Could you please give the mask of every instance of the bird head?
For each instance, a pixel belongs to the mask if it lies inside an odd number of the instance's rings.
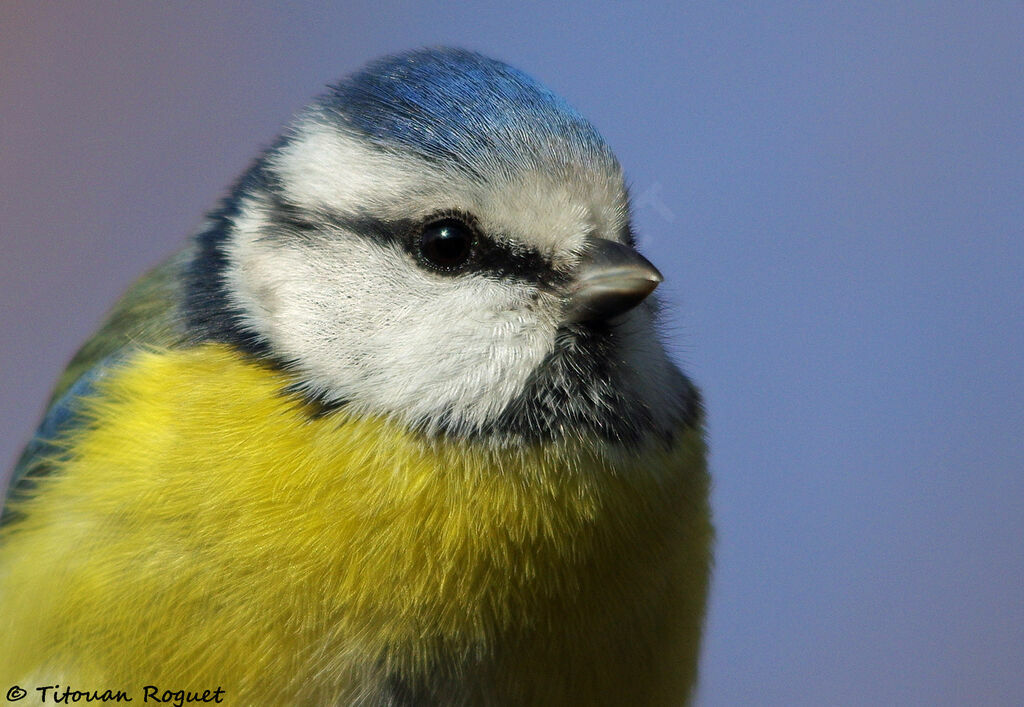
[[[650,434],[667,435],[696,408],[696,393],[667,357],[657,334],[654,291],[662,276],[635,248],[627,193],[620,165],[595,128],[555,94],[511,66],[465,50],[429,49],[383,58],[340,82],[303,111],[248,172],[199,236],[200,252],[193,265],[189,317],[202,336],[230,342],[289,371],[297,393],[329,410],[343,406],[353,414],[385,416],[427,434],[485,438],[498,443],[595,436],[613,443],[634,443]]]

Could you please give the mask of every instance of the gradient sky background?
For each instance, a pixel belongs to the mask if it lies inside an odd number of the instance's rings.
[[[383,53],[429,44],[458,44],[505,59],[546,82],[592,120],[612,145],[632,180],[642,247],[666,275],[673,351],[707,396],[719,542],[699,701],[704,705],[1019,704],[1024,697],[1024,8],[1022,2],[717,4],[515,3],[508,6],[426,2],[268,3],[22,2],[0,4],[0,281],[1,461],[8,470],[34,426],[57,372],[131,279],[175,249],[281,123],[330,81]]]

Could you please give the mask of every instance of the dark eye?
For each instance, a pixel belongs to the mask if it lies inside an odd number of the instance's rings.
[[[428,224],[423,230],[418,243],[420,255],[429,264],[442,270],[452,270],[460,267],[466,263],[472,255],[475,239],[474,231],[459,219],[446,218]]]

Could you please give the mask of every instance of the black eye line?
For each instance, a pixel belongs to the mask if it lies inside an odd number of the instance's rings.
[[[380,243],[402,243],[404,233],[408,233],[414,226],[414,220],[387,220],[374,217],[364,213],[348,214],[320,210],[310,211],[285,201],[276,195],[272,195],[269,200],[272,210],[272,222],[285,227],[294,235],[314,234],[331,227],[368,237]]]
[[[285,226],[295,233],[304,234],[316,231],[317,227],[310,213],[304,209],[286,201],[276,193],[271,192],[267,194],[272,216],[272,220],[277,224]]]
[[[527,281],[546,289],[552,289],[564,283],[568,275],[555,270],[549,260],[534,249],[517,247],[486,237],[480,240],[475,259],[477,268],[482,272],[499,279],[515,278]]]
[[[534,249],[516,246],[496,239],[483,232],[474,215],[451,209],[437,211],[420,220],[405,219],[391,220],[382,219],[366,214],[344,214],[329,212],[309,212],[274,195],[270,199],[275,221],[289,228],[292,233],[310,233],[321,230],[322,226],[329,226],[370,237],[381,243],[399,244],[422,266],[440,274],[452,276],[472,272],[499,280],[513,278],[524,280],[546,289],[556,289],[567,281],[569,274],[556,270],[548,259]],[[471,255],[465,265],[447,269],[425,263],[419,251],[419,240],[425,228],[446,218],[462,222],[475,235]]]
[[[555,270],[547,259],[536,250],[501,242],[482,231],[474,215],[450,209],[435,212],[421,222],[407,240],[414,257],[421,263],[422,259],[417,251],[420,236],[428,226],[444,220],[454,220],[463,223],[475,235],[470,258],[465,265],[446,270],[428,264],[431,270],[452,275],[462,274],[470,271],[500,280],[513,278],[527,281],[547,289],[554,288],[563,283],[568,276]]]

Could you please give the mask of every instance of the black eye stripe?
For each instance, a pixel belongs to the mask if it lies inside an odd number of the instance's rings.
[[[545,287],[553,287],[569,279],[569,273],[562,273],[554,269],[550,261],[535,250],[515,247],[485,237],[480,239],[476,255],[476,269],[480,272],[498,279],[518,278]]]
[[[458,219],[474,229],[475,235],[473,253],[469,262],[459,270],[460,274],[475,274],[499,280],[519,279],[547,288],[556,286],[567,281],[569,275],[554,268],[549,260],[534,249],[513,245],[504,239],[496,239],[481,231],[472,215],[450,211],[441,211],[422,220],[403,219],[397,220],[380,219],[366,214],[312,213],[273,197],[271,201],[271,220],[284,228],[279,237],[287,238],[332,228],[348,231],[386,244],[399,245],[420,263],[419,241],[425,227],[445,219]]]
[[[443,211],[432,215],[412,228],[412,235],[406,238],[407,246],[415,256],[420,236],[425,228],[442,221],[455,220],[465,224],[475,235],[472,257],[458,272],[462,274],[482,275],[496,280],[519,279],[546,287],[563,281],[567,276],[556,272],[549,261],[536,250],[519,246],[515,246],[504,240],[498,240],[483,232],[475,218],[471,215],[455,211]]]

